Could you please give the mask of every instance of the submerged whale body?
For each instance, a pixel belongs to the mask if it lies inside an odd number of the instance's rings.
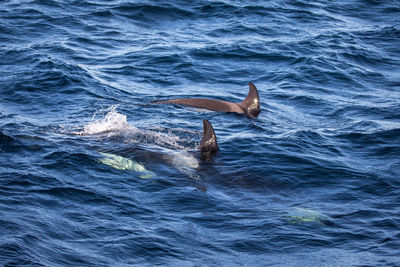
[[[181,172],[194,179],[200,179],[196,173],[199,168],[200,164],[195,154],[184,151],[174,151],[170,149],[159,147],[159,153],[152,151],[143,151],[135,149],[133,153],[143,159],[147,158],[148,159],[165,162],[168,166],[169,164]],[[115,151],[101,152],[99,154],[103,157],[98,161],[115,169],[122,170],[128,170],[136,172],[140,174],[139,177],[143,179],[155,177],[155,173],[147,169],[145,165],[131,158],[132,150],[130,149],[127,151],[121,151],[115,154]],[[203,122],[203,136],[198,148],[201,153],[201,159],[209,159],[211,155],[218,151],[218,146],[216,136],[213,128],[211,124],[208,120],[204,119]]]
[[[249,91],[247,96],[243,102],[239,103],[235,103],[224,101],[212,99],[200,98],[192,98],[176,99],[154,102],[157,103],[168,103],[179,104],[201,108],[210,110],[214,111],[225,112],[233,112],[241,114],[245,114],[250,117],[254,118],[258,116],[260,112],[260,107],[258,91],[255,85],[251,82],[249,82]]]

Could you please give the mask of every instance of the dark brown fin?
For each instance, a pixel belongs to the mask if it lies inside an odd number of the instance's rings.
[[[209,110],[217,111],[222,112],[232,112],[243,113],[243,111],[241,107],[237,104],[219,100],[212,99],[196,98],[188,98],[184,99],[178,99],[168,100],[167,103],[179,104],[184,105],[201,108]]]
[[[260,106],[258,93],[257,89],[253,83],[249,82],[249,92],[247,96],[243,102],[239,103],[233,103],[225,101],[217,100],[213,99],[197,98],[193,98],[175,99],[160,101],[152,102],[158,104],[163,104],[168,103],[185,105],[195,107],[216,111],[223,112],[234,112],[239,114],[244,113],[248,116],[253,118],[257,117],[260,112]]]
[[[214,130],[212,126],[208,120],[204,119],[203,122],[203,136],[199,146],[201,152],[214,153],[218,151],[218,147],[217,140]]]
[[[239,104],[247,115],[250,117],[254,118],[258,116],[260,112],[260,107],[258,91],[255,85],[251,82],[249,82],[249,92],[247,96],[244,101]]]

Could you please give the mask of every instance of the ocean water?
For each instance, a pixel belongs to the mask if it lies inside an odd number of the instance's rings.
[[[5,0],[0,5],[0,265],[65,266],[349,266],[400,266],[400,1],[288,1],[188,1]],[[261,112],[257,119],[229,113],[220,113],[175,105],[154,105],[153,101],[185,97],[201,97],[240,102],[247,96],[249,80],[256,85],[260,94]],[[220,150],[213,158],[202,159],[197,149],[202,136],[202,119],[208,119],[215,128]]]

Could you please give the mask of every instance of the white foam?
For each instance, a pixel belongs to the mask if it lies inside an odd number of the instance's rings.
[[[137,128],[128,123],[126,115],[121,114],[116,111],[116,106],[112,106],[109,108],[104,110],[100,110],[100,112],[108,112],[104,116],[97,119],[95,119],[97,112],[93,117],[91,122],[86,125],[81,133],[83,135],[93,135],[103,133],[128,133],[137,132],[138,130]]]
[[[194,179],[199,179],[199,177],[196,173],[198,168],[199,168],[199,163],[198,159],[193,156],[194,155],[186,151],[172,151],[163,155],[164,159],[182,173]]]
[[[175,149],[185,150],[187,148],[179,143],[183,141],[179,138],[179,137],[171,133],[164,133],[155,131],[145,130],[141,130],[140,132],[144,137],[145,140],[142,140],[147,143],[153,143],[158,145],[164,147]]]

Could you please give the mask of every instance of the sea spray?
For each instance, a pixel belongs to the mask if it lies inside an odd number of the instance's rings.
[[[183,139],[170,131],[166,133],[160,131],[149,129],[139,129],[128,122],[126,115],[117,112],[117,106],[114,105],[106,109],[102,109],[96,112],[93,116],[91,122],[84,126],[83,130],[76,132],[72,132],[75,134],[87,136],[88,135],[94,135],[105,134],[109,137],[116,136],[123,136],[125,143],[130,143],[153,144],[171,149],[188,150],[194,149],[182,143],[188,143],[188,139]]]
[[[83,131],[80,133],[83,135],[92,135],[104,133],[134,133],[138,131],[137,128],[128,123],[126,115],[118,113],[116,110],[117,106],[112,106],[102,111],[107,112],[105,116],[95,119],[97,113],[94,114],[92,120],[89,124],[85,125]]]

